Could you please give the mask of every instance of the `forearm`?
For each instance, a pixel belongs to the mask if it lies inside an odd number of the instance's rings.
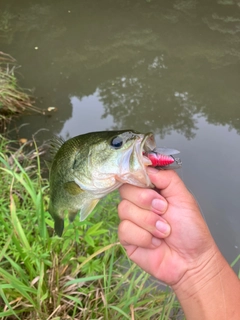
[[[240,320],[240,282],[234,272],[221,254],[219,250],[216,248],[210,262],[203,266],[203,269],[195,270],[184,276],[177,285],[173,287],[182,306],[186,317],[189,320],[211,320],[215,319],[222,320]]]

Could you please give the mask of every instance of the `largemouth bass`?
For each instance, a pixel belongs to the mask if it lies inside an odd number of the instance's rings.
[[[54,228],[57,235],[61,236],[64,229],[64,220],[65,212],[68,211],[69,220],[72,221],[80,210],[80,220],[83,221],[92,211],[100,199],[109,193],[120,187],[123,183],[127,183],[141,187],[153,187],[146,171],[146,167],[154,164],[149,158],[158,158],[154,165],[161,167],[161,159],[165,160],[163,166],[168,166],[175,160],[169,151],[163,152],[168,149],[161,148],[161,153],[158,152],[153,134],[149,133],[144,134],[130,130],[125,130],[121,131],[110,131],[94,132],[80,135],[70,139],[65,142],[60,138],[54,139],[51,144],[51,152],[53,160],[49,168],[50,174],[49,178],[50,184],[50,196],[49,211],[54,220]],[[170,149],[173,155],[179,151]],[[178,167],[181,164],[177,162]]]

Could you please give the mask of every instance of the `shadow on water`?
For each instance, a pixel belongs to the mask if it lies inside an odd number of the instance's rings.
[[[16,123],[17,128],[21,123],[30,123],[19,131],[19,135],[27,137],[41,128],[48,128],[42,134],[42,139],[48,139],[53,132],[67,137],[89,131],[130,128],[142,131],[154,131],[159,143],[180,149],[184,162],[183,172],[184,180],[198,198],[216,240],[230,262],[239,253],[240,241],[239,231],[240,227],[238,191],[240,177],[239,168],[240,150],[238,146],[240,142],[240,111],[239,107],[240,95],[240,0],[199,1],[193,0],[158,1],[154,0],[138,1],[107,0],[101,1],[41,1],[41,4],[33,4],[29,1],[8,0],[7,4],[0,3],[0,36],[1,50],[9,53],[14,56],[22,67],[18,70],[22,87],[32,88],[37,99],[37,105],[45,109],[53,106],[58,110],[47,116],[32,115],[19,118]]]

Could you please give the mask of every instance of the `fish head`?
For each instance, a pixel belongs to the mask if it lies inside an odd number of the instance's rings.
[[[95,133],[89,136],[88,147],[88,151],[83,160],[83,154],[80,150],[76,164],[79,164],[75,171],[75,181],[81,189],[90,191],[92,193],[99,196],[103,196],[117,188],[123,183],[129,183],[137,186],[144,187],[150,186],[151,184],[146,171],[146,166],[151,165],[151,161],[146,157],[145,158],[144,153],[152,150],[157,147],[152,133],[141,133],[131,130],[125,130],[123,131],[108,131]],[[84,160],[86,165],[81,164]],[[83,166],[85,171],[83,174]]]
[[[151,132],[145,134],[133,131],[128,131],[123,134],[126,140],[123,146],[123,150],[119,163],[119,172],[116,180],[127,183],[141,187],[147,187],[152,186],[149,178],[146,171],[147,166],[151,165],[151,162],[149,158],[144,156],[144,154],[156,148],[156,144],[154,136]]]

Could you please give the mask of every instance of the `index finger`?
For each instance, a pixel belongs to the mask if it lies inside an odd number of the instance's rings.
[[[138,187],[128,184],[123,184],[119,189],[120,195],[122,199],[125,199],[133,203],[139,207],[148,210],[150,210],[158,214],[163,214],[167,209],[167,202],[163,196],[162,196],[156,191],[152,189],[142,188]]]

